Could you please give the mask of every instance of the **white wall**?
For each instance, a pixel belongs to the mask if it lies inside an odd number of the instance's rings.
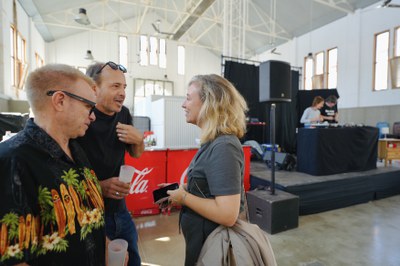
[[[167,96],[151,102],[151,110],[153,111],[151,114],[151,128],[155,135],[157,140],[157,146],[162,147],[192,147],[196,146],[196,139],[200,137],[200,128],[192,124],[187,123],[185,120],[185,113],[181,106],[185,98],[185,97]]]
[[[186,94],[186,86],[192,76],[199,74],[207,74],[212,73],[221,74],[220,57],[205,49],[189,45],[185,45],[185,59],[186,71],[185,75],[177,75],[177,50],[178,42],[167,39],[167,69],[162,69],[157,66],[140,66],[138,62],[139,60],[139,35],[128,35],[128,53],[129,57],[127,66],[128,72],[126,76],[127,82],[127,96],[124,104],[131,109],[133,104],[133,82],[134,78],[138,78],[164,80],[167,74],[167,80],[174,82],[174,96],[182,96]],[[111,61],[118,62],[118,30],[115,33],[94,31],[89,31],[68,37],[46,44],[46,63],[63,63],[75,66],[81,66],[86,67],[94,62],[84,59],[87,50],[91,50],[96,61],[103,62]],[[128,24],[135,25],[133,22]],[[118,26],[113,27],[118,29]]]
[[[400,89],[394,89],[390,88],[385,91],[373,91],[373,68],[374,34],[381,32],[385,30],[390,30],[390,57],[392,56],[394,31],[393,30],[396,26],[400,26],[399,14],[399,10],[395,8],[383,8],[379,9],[367,8],[363,10],[358,10],[354,13],[305,35],[295,38],[291,41],[278,47],[276,51],[280,52],[282,55],[274,55],[267,51],[253,58],[260,61],[279,60],[289,62],[292,66],[303,67],[304,61],[304,57],[310,52],[314,53],[322,51],[326,51],[331,48],[338,47],[338,91],[340,95],[339,104],[341,108],[367,107],[396,105],[400,104]],[[302,81],[300,87],[303,87]]]
[[[0,62],[2,71],[0,75],[1,82],[0,93],[4,95],[4,97],[8,98],[9,96],[6,97],[10,92],[11,83],[10,60],[10,25],[13,21],[12,10],[12,1],[1,1],[0,5],[1,9],[1,15],[0,13],[2,29],[1,34],[1,48],[2,48],[0,52],[2,61]]]
[[[10,67],[11,63],[11,54],[10,25],[14,23],[12,1],[1,1],[0,5],[1,15],[0,14],[2,28],[1,33],[1,45],[0,58],[2,59],[0,63],[1,67],[0,82],[0,94],[4,94],[11,98],[25,100],[24,91],[20,91],[18,96],[15,89],[11,87],[11,71]],[[29,71],[31,71],[36,68],[35,51],[44,59],[45,57],[45,43],[32,22],[20,5],[18,1],[16,2],[17,12],[17,16],[18,30],[22,36],[26,41],[26,58]]]
[[[390,47],[390,53],[392,57],[393,45],[393,28],[400,25],[398,9],[394,8],[375,9],[368,8],[349,15],[339,20],[293,40],[276,48],[282,55],[274,55],[267,51],[252,59],[265,61],[269,59],[287,61],[293,66],[302,67],[304,58],[310,51],[314,53],[338,46],[338,90],[341,97],[339,103],[341,108],[349,108],[368,107],[399,104],[400,94],[400,89],[389,89],[385,91],[372,91],[372,77],[374,34],[389,29],[391,38]],[[44,58],[46,63],[64,63],[76,66],[87,66],[90,62],[83,58],[87,49],[91,49],[97,61],[118,61],[118,27],[114,26],[115,33],[91,31],[75,35],[50,43],[45,43],[29,18],[17,1],[18,28],[27,42],[27,57],[30,71],[35,68],[35,51]],[[129,35],[129,59],[127,80],[128,84],[126,106],[131,107],[133,100],[133,91],[132,87],[134,78],[162,79],[167,75],[168,79],[174,82],[176,96],[184,95],[187,83],[193,75],[211,73],[221,74],[220,57],[205,49],[194,46],[186,45],[186,74],[182,76],[177,74],[177,42],[167,40],[167,70],[151,66],[142,68],[138,63],[138,35]],[[10,46],[9,25],[13,22],[12,11],[12,1],[1,1],[0,7],[1,11],[2,34],[0,38],[0,50],[2,62],[0,62],[0,93],[9,97],[16,98],[15,90],[11,88],[10,59]]]

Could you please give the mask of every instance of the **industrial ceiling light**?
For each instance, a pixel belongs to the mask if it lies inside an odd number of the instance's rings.
[[[385,0],[378,6],[376,7],[381,8],[385,8],[389,7],[400,8],[400,4],[396,4],[390,3],[393,1],[391,0]]]
[[[90,60],[94,60],[94,58],[92,54],[91,50],[87,50],[87,52],[84,58],[85,59]]]
[[[84,25],[89,25],[90,23],[90,21],[87,15],[86,11],[87,10],[83,8],[79,8],[79,14],[75,16],[74,20],[78,23]]]
[[[153,22],[152,25],[152,26],[157,33],[167,35],[174,35],[174,33],[170,32],[164,32],[160,30],[160,28],[161,20],[157,20],[155,25]]]
[[[276,51],[278,49],[276,47],[271,50],[271,54],[281,55],[281,53]]]

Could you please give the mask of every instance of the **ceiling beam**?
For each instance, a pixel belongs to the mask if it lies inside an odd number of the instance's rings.
[[[218,24],[216,23],[214,23],[212,24],[200,34],[194,39],[192,40],[195,42],[196,42],[206,34],[215,26]]]
[[[347,0],[326,0],[312,0],[314,1],[321,4],[329,7],[340,11],[349,14],[354,13],[354,8],[349,4]],[[345,5],[349,7],[347,8],[345,8],[338,5],[339,3],[343,3]]]

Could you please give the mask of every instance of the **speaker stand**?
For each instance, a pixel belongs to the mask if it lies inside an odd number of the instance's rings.
[[[275,195],[275,110],[276,106],[273,102],[271,105],[270,114],[270,135],[272,148],[271,151],[271,185],[270,189],[271,191],[271,195]]]

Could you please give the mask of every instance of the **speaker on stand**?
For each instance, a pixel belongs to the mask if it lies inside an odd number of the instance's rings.
[[[275,191],[275,168],[276,164],[275,151],[275,111],[276,103],[280,103],[291,102],[291,73],[289,63],[278,61],[268,61],[260,64],[259,72],[260,102],[271,102],[270,115],[270,139],[272,148],[270,152],[266,153],[264,160],[270,160],[271,164],[271,179],[270,192],[257,190],[247,192],[250,221],[257,224],[263,229],[270,233],[274,233],[293,228],[298,227],[298,221],[299,197],[283,191]],[[285,162],[286,154],[282,153],[283,157],[282,164]],[[278,164],[280,160],[281,153],[278,153]]]
[[[276,105],[274,103],[291,102],[291,77],[290,64],[286,62],[280,61],[270,60],[260,64],[259,71],[259,98],[260,102],[272,102],[270,110],[270,139],[272,147],[271,156],[271,195],[275,194],[275,121],[275,111]]]

